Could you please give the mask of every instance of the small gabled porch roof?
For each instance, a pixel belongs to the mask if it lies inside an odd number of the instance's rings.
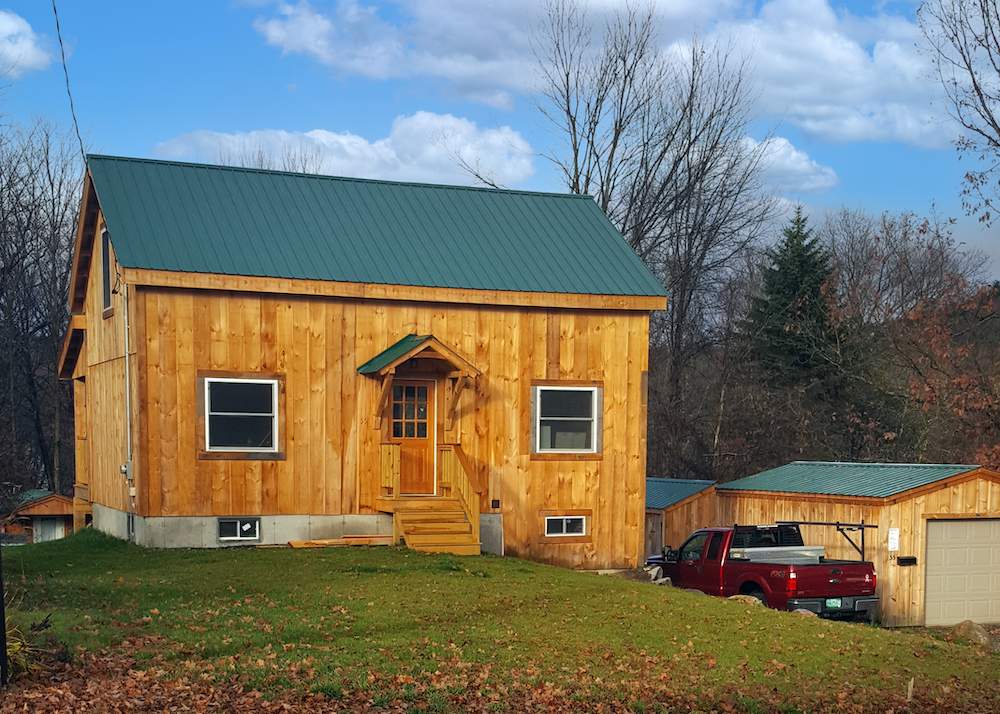
[[[397,366],[426,351],[432,351],[439,358],[450,364],[455,371],[466,377],[477,377],[481,371],[473,364],[432,335],[409,334],[396,342],[358,367],[358,373],[366,375],[385,375],[393,372]]]

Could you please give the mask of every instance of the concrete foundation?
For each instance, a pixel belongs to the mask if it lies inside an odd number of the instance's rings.
[[[480,514],[480,534],[481,548],[482,552],[500,556],[504,555],[503,523],[502,514],[498,513]]]
[[[95,503],[92,506],[92,527],[114,537],[124,540],[128,540],[128,534],[127,513],[101,505]]]
[[[393,535],[392,516],[387,514],[348,514],[344,515],[292,515],[240,516],[260,518],[259,541],[220,541],[218,537],[218,516],[135,517],[135,542],[140,545],[158,548],[208,548],[268,544],[285,544],[290,540],[328,539],[351,535]],[[93,525],[96,529],[118,538],[127,539],[127,513],[95,504]]]

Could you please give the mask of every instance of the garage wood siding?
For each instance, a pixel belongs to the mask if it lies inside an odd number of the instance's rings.
[[[978,515],[1000,518],[1000,481],[995,473],[981,469],[933,489],[922,490],[911,496],[904,494],[896,500],[838,498],[833,496],[793,496],[739,492],[717,492],[715,496],[703,496],[666,511],[664,527],[666,543],[677,547],[692,530],[707,526],[730,526],[735,523],[753,524],[772,523],[777,520],[864,522],[879,525],[878,529],[866,533],[868,559],[874,562],[878,578],[878,592],[882,600],[883,623],[892,626],[924,626],[928,523],[936,520]],[[834,528],[808,527],[802,529],[806,543],[826,546],[828,557],[852,559],[859,556]],[[887,546],[889,528],[900,528],[900,550],[889,554]],[[916,566],[899,566],[896,559],[900,556],[916,556]]]
[[[1000,623],[1000,519],[968,519],[964,520],[930,520],[927,525],[926,588],[926,626],[953,625],[964,620],[986,623]]]

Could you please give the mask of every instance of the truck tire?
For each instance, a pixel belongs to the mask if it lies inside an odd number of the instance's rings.
[[[765,594],[762,590],[758,589],[753,589],[746,593],[748,595],[760,601],[764,606],[768,605],[767,599]]]

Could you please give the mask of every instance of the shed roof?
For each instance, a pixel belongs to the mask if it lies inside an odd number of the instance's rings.
[[[588,196],[344,178],[156,160],[90,155],[88,166],[117,257],[123,267],[188,272],[450,288],[627,296],[665,296],[665,291],[592,199]]]
[[[53,494],[52,491],[45,489],[27,489],[19,493],[15,501],[16,507],[21,507],[34,501],[44,498]]]
[[[646,508],[656,510],[664,509],[712,486],[715,482],[710,480],[665,478],[659,477],[648,477],[646,481]]]
[[[976,465],[948,464],[905,464],[796,461],[742,479],[717,485],[719,491],[763,491],[885,498],[980,468]]]

